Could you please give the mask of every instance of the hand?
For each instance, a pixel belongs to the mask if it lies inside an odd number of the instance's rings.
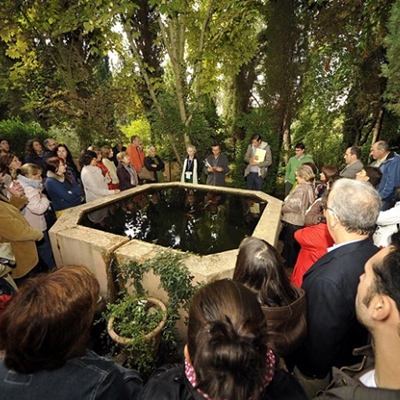
[[[119,189],[115,189],[114,192],[116,194],[120,193],[122,191]]]
[[[223,171],[222,167],[216,167],[215,166],[214,171],[218,172],[222,172]]]

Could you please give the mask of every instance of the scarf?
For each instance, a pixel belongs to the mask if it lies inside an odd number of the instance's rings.
[[[128,165],[123,164],[124,168],[127,170],[130,175],[130,181],[131,185],[136,186],[138,185],[138,177],[136,171],[130,164]]]
[[[43,189],[43,184],[42,180],[37,180],[28,178],[22,175],[18,175],[18,177],[17,178],[23,188],[30,186],[34,188],[39,190]]]
[[[274,375],[274,371],[276,359],[275,355],[271,349],[267,349],[267,368],[262,389],[261,387],[260,392],[265,389],[272,380]],[[209,396],[198,388],[197,387],[197,381],[196,374],[193,367],[191,363],[185,359],[185,374],[187,379],[193,388],[197,390],[202,396],[208,400],[213,400]]]

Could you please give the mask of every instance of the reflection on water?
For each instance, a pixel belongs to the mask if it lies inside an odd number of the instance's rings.
[[[198,190],[194,191],[181,188],[158,190],[152,189],[104,208],[109,215],[98,224],[94,223],[86,216],[80,221],[81,225],[143,241],[204,255],[216,253],[237,248],[241,240],[245,237],[251,235],[267,203],[236,195]]]

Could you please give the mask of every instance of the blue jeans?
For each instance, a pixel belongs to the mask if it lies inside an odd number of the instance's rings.
[[[259,174],[254,172],[250,172],[247,176],[247,189],[252,190],[256,190],[261,191],[262,189],[263,184],[264,180],[263,179]]]

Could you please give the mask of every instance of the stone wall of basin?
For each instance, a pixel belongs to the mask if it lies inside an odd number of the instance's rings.
[[[155,185],[159,188],[178,187],[196,188],[196,185],[183,184],[179,182],[164,183],[144,185],[79,206],[65,211],[50,231],[50,238],[57,266],[68,265],[82,265],[88,267],[99,279],[101,294],[105,299],[111,301],[114,297],[116,288],[110,265],[114,259],[119,264],[135,261],[140,263],[156,254],[161,247],[153,244],[85,227],[78,224],[84,213],[109,205],[147,190]],[[230,188],[216,188],[212,186],[202,185],[202,189],[254,197],[255,194],[260,200],[268,203],[252,235],[261,238],[276,246],[281,226],[280,217],[282,201],[264,193]],[[194,277],[194,282],[207,282],[213,279],[231,277],[236,259],[237,249],[205,256],[190,255],[183,260]],[[157,279],[150,275],[145,278],[144,286],[150,294],[165,300],[165,294],[159,292]]]

